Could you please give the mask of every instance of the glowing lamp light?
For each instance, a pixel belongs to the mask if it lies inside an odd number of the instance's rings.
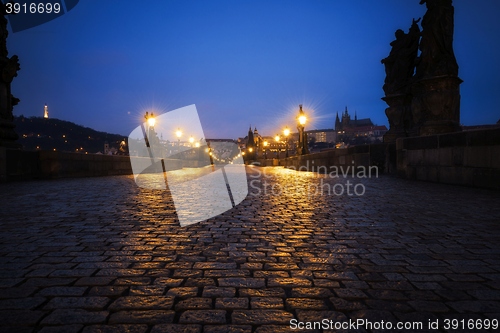
[[[200,143],[198,142],[196,142],[195,145],[196,148],[200,147]]]
[[[240,153],[243,155],[245,155],[245,152]]]
[[[253,152],[253,148],[249,148],[249,152]]]
[[[283,132],[285,133],[283,134],[287,137],[290,133],[290,129],[287,127],[286,127]]]
[[[182,135],[182,132],[179,127],[176,132],[176,135],[179,139]]]
[[[278,135],[275,136],[275,141],[278,142],[280,141],[280,136]]]
[[[148,123],[148,124],[150,127],[154,127],[156,121],[154,117],[153,118],[153,113],[151,113],[151,116],[147,119]]]
[[[269,143],[267,142],[269,141],[264,141],[264,143],[263,143],[265,147],[267,147]]]
[[[194,142],[194,138],[192,136],[189,138],[189,142],[192,143]]]
[[[299,122],[301,125],[305,125],[307,120],[306,116],[304,115],[300,115],[298,119],[299,119]]]

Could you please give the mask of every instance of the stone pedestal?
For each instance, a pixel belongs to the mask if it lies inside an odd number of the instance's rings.
[[[410,132],[410,136],[417,136],[432,135],[460,131],[460,97],[459,86],[463,81],[456,76],[441,76],[421,79],[412,84],[411,91],[412,96],[411,108],[414,126]]]
[[[15,126],[12,121],[9,121],[4,119],[0,119],[0,146],[3,147],[17,149],[19,149],[23,146],[15,141],[18,139],[18,135],[14,130]]]
[[[396,140],[398,138],[407,136],[407,130],[411,125],[411,116],[409,106],[410,106],[411,98],[406,94],[397,94],[395,95],[389,95],[382,98],[389,106],[385,111],[386,115],[388,119],[390,128],[383,137],[384,143],[394,143]]]

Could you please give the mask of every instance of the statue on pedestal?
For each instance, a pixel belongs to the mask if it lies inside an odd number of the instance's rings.
[[[454,11],[451,0],[421,0],[419,4],[426,4],[427,10],[421,22],[422,33],[417,24],[420,20],[414,20],[407,35],[401,30],[396,31],[396,40],[391,43],[392,49],[388,57],[382,60],[386,71],[386,77],[383,88],[385,93],[384,100],[389,106],[385,111],[389,121],[390,128],[384,137],[384,142],[393,142],[399,137],[429,135],[452,132],[460,130],[460,102],[459,85],[463,82],[458,76],[458,66],[453,49]],[[422,53],[418,57],[418,49]]]
[[[17,55],[15,55],[9,58],[6,41],[8,36],[6,13],[4,4],[0,3],[0,58],[0,146],[14,147],[18,149],[19,145],[14,142],[18,139],[18,136],[14,130],[15,125],[13,123],[13,106],[18,105],[19,99],[14,97],[11,92],[11,83],[13,78],[17,76],[17,73],[20,69],[19,61]]]
[[[420,56],[417,60],[416,73],[412,87],[412,102],[411,107],[413,118],[414,127],[413,131],[414,135],[430,135],[460,131],[460,98],[459,85],[463,82],[458,76],[458,66],[453,49],[454,11],[451,0],[421,0],[419,4],[426,4],[427,10],[422,20],[422,37],[420,43]]]

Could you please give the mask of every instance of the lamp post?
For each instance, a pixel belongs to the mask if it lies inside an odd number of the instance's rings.
[[[268,142],[266,139],[263,143],[264,149],[264,156],[266,160],[267,158],[267,150]]]
[[[307,140],[306,135],[304,131],[304,129],[307,119],[305,114],[303,110],[302,109],[302,104],[300,104],[299,107],[299,113],[297,117],[298,125],[297,123],[297,128],[299,132],[299,142],[297,152],[300,155],[306,154],[308,153],[307,144]]]
[[[286,126],[283,132],[285,137],[285,142],[286,158],[290,157],[289,156],[289,154],[288,149],[289,151],[288,137],[290,134],[290,129],[287,127]]]
[[[178,128],[176,132],[176,135],[178,139],[178,146],[177,150],[180,151],[180,139],[182,135],[182,132],[180,128]]]
[[[275,140],[277,144],[277,158],[279,161],[280,149],[279,144],[280,140],[280,136],[278,134],[275,136]]]
[[[152,128],[154,132],[154,127],[156,120],[155,120],[153,112],[152,112],[150,116],[148,112],[146,112],[145,117],[148,127],[147,132],[148,140],[150,143],[151,144],[153,140],[153,136],[151,132]]]

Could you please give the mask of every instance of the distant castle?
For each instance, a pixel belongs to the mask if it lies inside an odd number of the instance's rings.
[[[342,115],[342,119],[341,121],[337,112],[335,124],[335,130],[338,134],[339,131],[353,130],[359,127],[371,126],[375,126],[374,125],[370,118],[358,119],[355,111],[355,115],[354,120],[351,120],[351,117],[348,112],[347,106],[346,105],[345,111]]]

